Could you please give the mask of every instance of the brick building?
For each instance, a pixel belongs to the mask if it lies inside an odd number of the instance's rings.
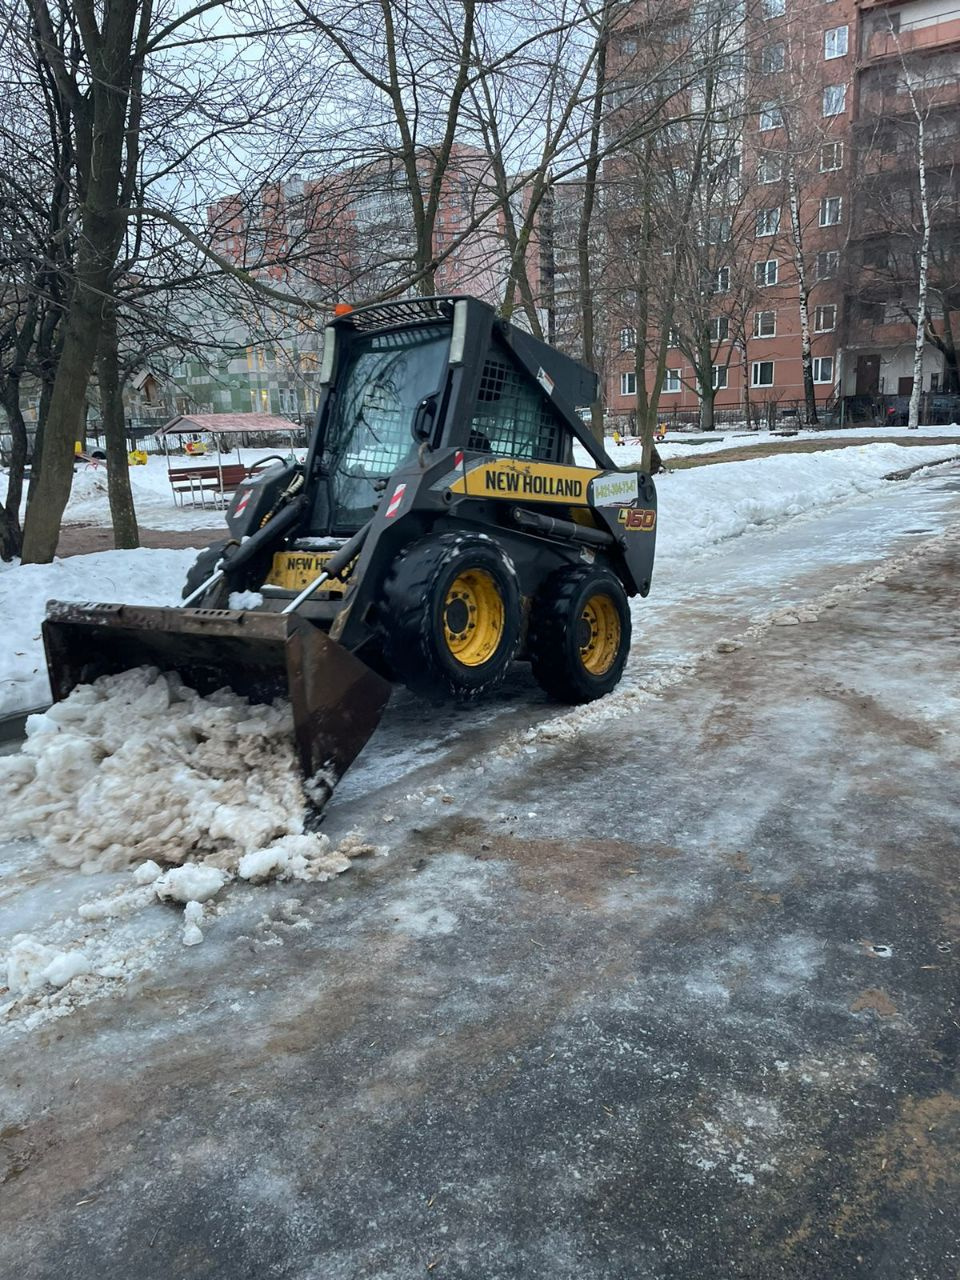
[[[804,391],[800,294],[805,295],[814,393],[819,407],[836,407],[840,398],[859,396],[875,410],[881,394],[910,394],[916,291],[916,137],[903,84],[909,76],[929,126],[927,143],[936,203],[937,288],[932,297],[935,330],[938,312],[957,303],[956,269],[958,236],[956,168],[960,93],[960,20],[951,0],[908,0],[904,2],[761,0],[757,9],[743,12],[733,57],[727,45],[725,76],[735,86],[739,118],[727,165],[731,179],[711,217],[701,213],[699,250],[704,306],[694,338],[671,324],[658,415],[695,419],[701,406],[701,381],[710,375],[716,410],[765,418],[803,409]],[[607,387],[608,405],[615,414],[629,414],[635,405],[635,357],[629,305],[610,309],[609,326],[618,337]],[[940,345],[929,344],[924,359],[925,392],[948,386],[950,327],[939,318]],[[663,166],[677,163],[668,141],[677,132],[669,114],[681,118],[696,100],[694,90],[670,100],[661,132]],[[620,77],[639,42],[627,17],[616,38],[612,74]],[[658,23],[667,40],[682,39],[687,14],[672,11]],[[615,161],[608,166],[608,180],[619,180]],[[646,249],[669,256],[670,243]],[[653,381],[649,350],[645,378]],[[613,109],[621,112],[614,82]]]

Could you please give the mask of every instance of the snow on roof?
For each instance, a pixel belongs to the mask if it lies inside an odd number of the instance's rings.
[[[303,429],[292,421],[276,415],[252,413],[224,413],[220,414],[203,414],[179,415],[172,419],[157,431],[157,436],[210,432],[220,434],[230,434],[276,432],[286,433]]]

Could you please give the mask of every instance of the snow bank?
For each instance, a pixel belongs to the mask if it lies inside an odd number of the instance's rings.
[[[226,689],[204,699],[176,676],[141,667],[76,688],[69,698],[27,721],[27,739],[19,755],[9,758],[0,786],[0,805],[7,813],[7,836],[34,837],[56,862],[94,872],[132,863],[179,864],[207,859],[205,867],[183,866],[156,879],[157,895],[181,901],[204,900],[216,893],[245,855],[261,853],[281,841],[271,857],[277,873],[317,879],[327,871],[327,837],[304,834],[305,804],[293,742],[290,708],[286,702],[254,706]],[[140,887],[150,882],[151,867],[141,864],[134,877]]]
[[[949,459],[960,454],[960,437],[957,446],[900,446],[892,444],[870,444],[804,454],[783,454],[768,458],[728,463],[671,473],[657,480],[659,507],[657,553],[684,556],[707,550],[756,526],[778,523],[815,509],[876,491],[885,486],[885,476],[902,468]]]
[[[179,603],[186,574],[199,552],[195,549],[177,550],[141,550],[111,551],[53,561],[46,565],[6,565],[0,562],[0,615],[3,625],[0,647],[0,716],[44,704],[51,698],[39,631],[48,600],[100,601],[160,605]]]

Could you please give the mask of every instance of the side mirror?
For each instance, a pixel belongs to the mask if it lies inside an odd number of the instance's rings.
[[[434,394],[422,399],[415,410],[412,426],[412,435],[417,441],[424,442],[430,441],[433,435],[438,396]]]

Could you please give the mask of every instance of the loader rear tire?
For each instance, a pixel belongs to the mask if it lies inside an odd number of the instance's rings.
[[[534,600],[528,633],[527,644],[533,675],[544,691],[557,700],[570,704],[586,703],[603,696],[615,688],[621,678],[631,644],[631,618],[628,600],[619,579],[609,570],[592,566],[560,569],[547,578]]]
[[[188,572],[181,595],[182,599],[186,599],[213,574],[229,542],[226,540],[209,545],[198,557]],[[228,582],[223,578],[191,606],[199,608],[226,608],[230,590]]]
[[[386,578],[381,619],[385,658],[400,680],[416,693],[433,701],[473,698],[495,687],[503,680],[518,646],[521,613],[519,588],[513,563],[493,540],[483,535],[445,534],[415,542],[400,555]]]

